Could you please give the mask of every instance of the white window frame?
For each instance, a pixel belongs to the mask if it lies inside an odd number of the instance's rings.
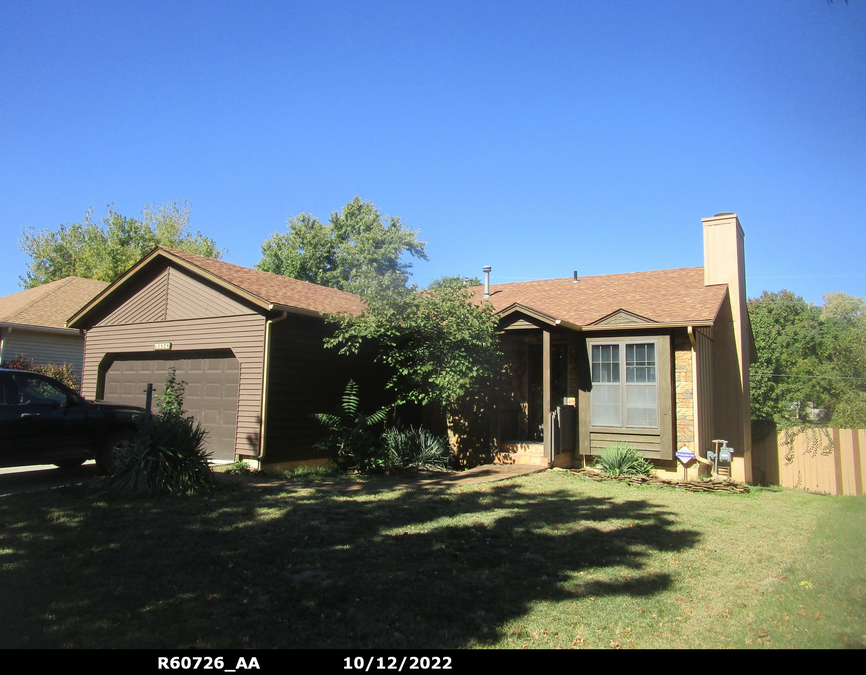
[[[590,399],[590,426],[594,428],[627,429],[660,430],[661,414],[659,395],[659,380],[662,375],[659,368],[660,352],[659,338],[637,338],[631,339],[623,339],[619,340],[605,339],[593,340],[588,343],[589,352],[590,380],[592,384]],[[654,346],[654,368],[655,382],[649,383],[627,382],[627,347],[633,345],[650,345]],[[655,404],[655,413],[656,421],[655,425],[628,424],[627,420],[628,410],[628,399],[627,395],[630,387],[652,388]],[[595,347],[612,346],[618,347],[618,382],[596,382],[593,371]],[[596,398],[605,389],[612,393],[614,389],[618,390],[619,412],[619,424],[597,422],[595,410]]]

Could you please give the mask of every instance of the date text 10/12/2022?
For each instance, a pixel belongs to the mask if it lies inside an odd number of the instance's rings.
[[[452,670],[451,657],[445,656],[434,656],[370,657],[356,656],[354,657],[344,657],[344,670],[348,671],[353,670],[363,671],[380,670],[395,671],[399,672],[417,670]]]

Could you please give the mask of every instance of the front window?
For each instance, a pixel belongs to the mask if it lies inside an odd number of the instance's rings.
[[[610,427],[658,428],[657,344],[653,342],[623,342],[592,343],[591,352],[592,386],[591,403],[592,425]]]

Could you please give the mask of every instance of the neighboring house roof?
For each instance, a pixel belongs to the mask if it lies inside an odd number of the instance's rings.
[[[66,328],[66,319],[108,286],[108,282],[86,279],[74,276],[70,276],[62,279],[44,284],[10,295],[0,298],[0,324],[6,324],[61,329]]]
[[[584,328],[616,314],[621,310],[637,319],[644,319],[662,324],[708,324],[713,322],[728,290],[726,285],[704,286],[704,268],[696,267],[677,269],[581,277],[577,283],[571,278],[491,285],[489,301],[498,312],[506,312],[513,307],[519,311],[528,308],[556,320]],[[474,287],[475,299],[480,302],[483,297],[483,287]]]
[[[343,291],[245,267],[182,251],[157,246],[152,252],[115,281],[110,287],[69,319],[68,325],[76,326],[99,304],[118,290],[140,269],[159,257],[172,261],[180,267],[201,276],[265,309],[313,314],[319,313],[332,314],[348,313],[359,314],[364,306],[359,296]]]

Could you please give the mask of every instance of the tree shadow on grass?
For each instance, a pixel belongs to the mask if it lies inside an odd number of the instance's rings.
[[[48,494],[0,499],[0,516],[7,525],[0,538],[0,583],[3,587],[0,647],[112,647],[459,648],[492,640],[505,622],[524,616],[534,603],[571,602],[587,596],[646,596],[664,591],[673,584],[670,575],[646,570],[650,557],[660,551],[681,551],[698,543],[700,533],[677,528],[676,515],[644,499],[621,501],[583,495],[577,486],[541,493],[517,481],[462,490],[410,489],[379,494],[302,491],[265,492],[242,488],[226,489],[200,498],[146,499],[114,494],[95,495],[81,487]],[[583,571],[623,568],[626,572],[597,579]]]

